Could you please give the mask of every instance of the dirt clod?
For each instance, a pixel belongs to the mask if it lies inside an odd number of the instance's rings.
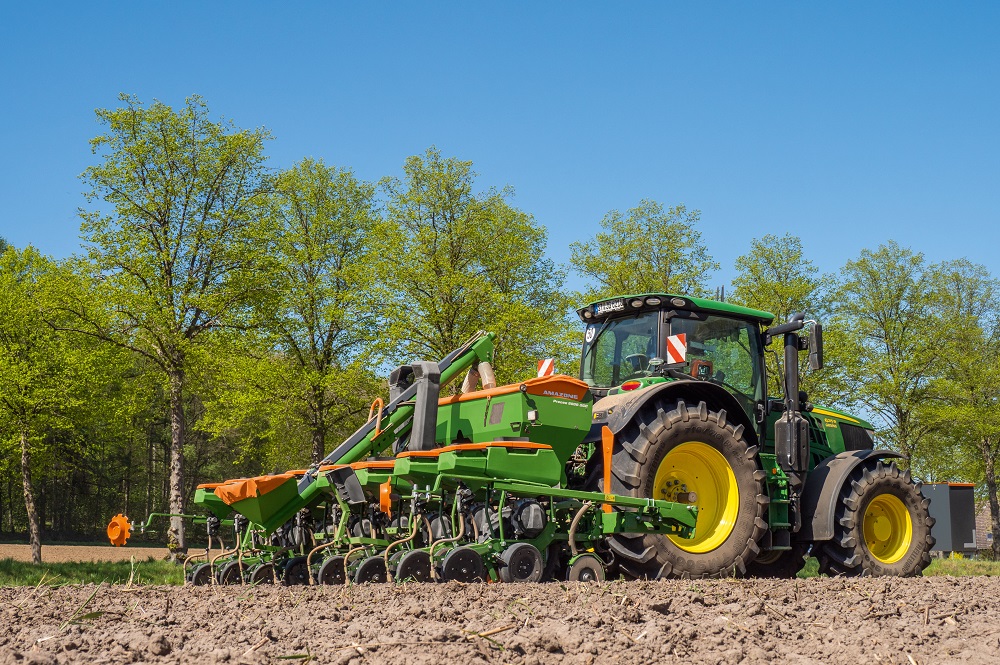
[[[164,656],[170,653],[171,649],[171,645],[165,636],[160,633],[154,633],[149,640],[147,648],[150,654],[157,656]]]

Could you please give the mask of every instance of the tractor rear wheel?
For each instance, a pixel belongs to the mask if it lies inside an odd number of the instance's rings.
[[[760,553],[758,542],[767,528],[764,516],[768,503],[764,482],[764,472],[759,468],[758,447],[747,444],[743,426],[728,423],[725,410],[710,411],[704,401],[693,407],[679,401],[657,404],[655,409],[641,410],[619,436],[613,453],[611,494],[693,502],[699,508],[695,536],[689,540],[676,536],[618,534],[610,540],[611,551],[621,572],[631,578],[695,577],[715,577],[745,574],[747,565]]]
[[[917,485],[912,482],[908,471],[900,471],[893,462],[886,466],[879,462],[874,467],[864,466],[856,470],[841,489],[835,514],[833,539],[818,544],[819,571],[831,575],[856,576],[917,576],[930,564],[929,552],[936,540],[930,534],[935,521],[928,513],[929,500],[922,496]]]

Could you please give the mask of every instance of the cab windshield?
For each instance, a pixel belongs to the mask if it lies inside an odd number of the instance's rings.
[[[585,334],[581,378],[591,386],[606,388],[616,386],[627,380],[650,375],[649,360],[657,356],[658,324],[659,312],[654,311],[588,325]]]
[[[754,403],[763,399],[763,373],[759,331],[756,324],[738,319],[701,314],[694,318],[672,317],[663,332],[671,336],[661,344],[659,322],[662,312],[653,311],[591,324],[586,329],[580,377],[592,387],[607,388],[618,386],[626,381],[656,374],[675,379],[686,378],[711,382],[724,387],[737,399],[748,413],[752,413]],[[676,347],[679,341],[683,347],[683,353],[678,353]],[[649,362],[654,358],[663,360],[661,364]],[[676,348],[672,356],[668,345]]]
[[[755,325],[741,320],[708,315],[699,318],[703,320],[676,317],[670,320],[670,338],[683,334],[686,347],[684,365],[667,365],[674,370],[673,375],[680,373],[719,384],[728,389],[743,405],[750,414],[753,403],[763,398],[763,387],[759,331]]]

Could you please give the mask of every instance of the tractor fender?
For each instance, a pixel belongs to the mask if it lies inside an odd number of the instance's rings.
[[[823,541],[834,537],[834,522],[838,496],[842,487],[856,467],[870,460],[889,458],[906,458],[902,455],[888,450],[870,450],[846,451],[823,460],[808,474],[801,500],[802,526],[799,539],[809,541]]]
[[[756,428],[738,401],[727,391],[720,386],[705,381],[687,380],[677,380],[660,384],[641,390],[620,393],[608,396],[596,402],[593,408],[593,422],[588,441],[596,434],[595,442],[600,440],[599,434],[602,427],[607,425],[614,434],[618,434],[646,404],[657,397],[668,400],[683,400],[691,406],[703,401],[713,410],[725,409],[729,422],[742,425],[749,445],[757,445]]]

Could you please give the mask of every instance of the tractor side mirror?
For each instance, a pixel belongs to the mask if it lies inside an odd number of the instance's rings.
[[[816,371],[823,367],[823,350],[822,325],[817,322],[812,326],[812,330],[809,339],[809,365],[811,370]]]

